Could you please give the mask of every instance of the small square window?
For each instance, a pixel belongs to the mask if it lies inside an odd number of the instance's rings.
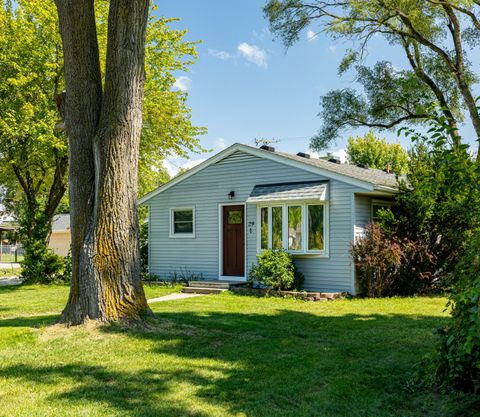
[[[171,208],[170,229],[170,237],[194,237],[195,232],[194,219],[194,208]]]

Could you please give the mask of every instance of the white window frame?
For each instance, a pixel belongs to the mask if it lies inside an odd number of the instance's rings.
[[[196,217],[195,206],[187,206],[185,207],[174,207],[170,208],[170,212],[169,216],[170,220],[169,229],[169,238],[196,238]],[[191,209],[192,213],[192,233],[174,233],[174,211],[186,211]]]
[[[375,221],[379,218],[374,218],[374,206],[382,206],[384,209],[385,207],[392,208],[390,207],[394,204],[393,203],[392,201],[372,200],[371,203],[371,221]]]
[[[264,251],[261,247],[261,208],[268,208],[268,247],[272,248],[272,207],[282,207],[282,234],[283,246],[285,250],[293,255],[309,255],[327,258],[329,257],[329,205],[328,201],[320,201],[316,200],[310,201],[298,201],[292,200],[289,201],[265,203],[257,205],[257,253]],[[323,232],[324,240],[324,250],[308,250],[308,205],[322,205],[324,208],[324,228]],[[301,206],[302,214],[302,250],[292,250],[288,249],[288,206]]]

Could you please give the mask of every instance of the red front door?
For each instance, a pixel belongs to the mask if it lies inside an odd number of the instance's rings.
[[[245,228],[244,224],[245,218],[244,207],[243,205],[236,206],[223,206],[223,276],[234,276],[243,277],[245,272],[245,249],[244,232]]]

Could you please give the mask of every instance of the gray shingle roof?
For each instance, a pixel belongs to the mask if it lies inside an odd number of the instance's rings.
[[[259,203],[264,202],[292,200],[303,199],[320,199],[324,200],[326,197],[326,193],[327,183],[324,181],[317,181],[315,182],[310,182],[274,184],[256,185],[252,191],[247,201],[251,203]]]
[[[52,231],[63,231],[70,230],[70,215],[68,214],[61,214],[54,216],[52,226]]]
[[[322,159],[312,158],[309,159],[295,155],[275,150],[274,154],[299,162],[310,165],[335,173],[370,183],[379,186],[383,186],[391,188],[398,189],[398,182],[395,174],[390,174],[378,169],[366,168],[362,168],[355,165],[345,164],[339,164]],[[257,148],[263,152],[271,152]]]

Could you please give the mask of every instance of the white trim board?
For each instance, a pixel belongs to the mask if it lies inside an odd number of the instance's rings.
[[[367,191],[372,191],[381,186],[376,186],[372,183],[354,178],[298,161],[290,159],[277,153],[268,151],[237,143],[236,143],[218,153],[200,164],[180,175],[139,199],[137,204],[145,204],[152,198],[198,172],[229,156],[235,152],[240,151],[257,157],[274,161],[325,177],[336,180],[365,189]]]

